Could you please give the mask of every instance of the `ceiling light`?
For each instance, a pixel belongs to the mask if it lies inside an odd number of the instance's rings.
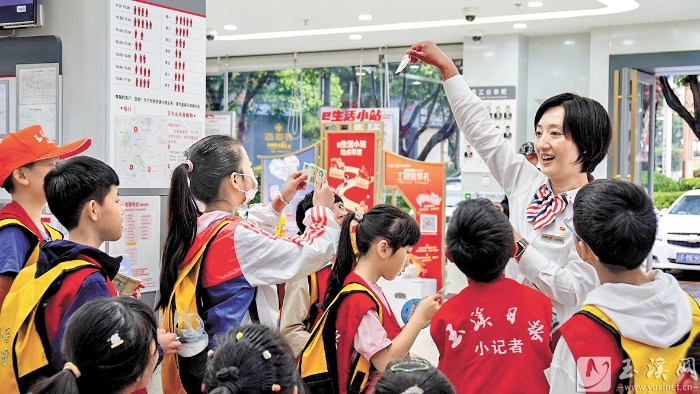
[[[631,39],[627,39],[622,41],[621,44],[625,46],[629,46],[634,45],[635,41]]]
[[[357,71],[356,74],[356,76],[365,76],[366,74],[366,72],[362,71]]]
[[[479,26],[503,23],[512,23],[526,21],[551,20],[608,15],[632,11],[640,7],[638,0],[596,0],[603,7],[595,8],[548,12],[536,12],[525,14],[517,14],[478,18],[473,22],[467,22],[463,16],[454,19],[430,21],[394,23],[390,24],[362,24],[357,26],[301,30],[279,31],[258,33],[221,35],[217,36],[217,40],[230,41],[243,41],[301,37],[332,35],[337,34],[353,34],[371,32],[400,31],[445,27],[462,26],[469,24]]]
[[[421,85],[421,82],[419,81],[414,81],[413,80],[412,85]]]
[[[492,57],[496,55],[492,52],[485,52],[484,55],[486,57]]]
[[[223,29],[229,31],[233,31],[237,30],[237,26],[236,25],[228,24],[230,25],[225,25],[224,24]]]
[[[412,64],[408,67],[411,69],[419,69],[420,67],[420,65],[418,64]]]
[[[349,39],[354,40],[360,40],[362,39],[362,35],[357,34],[353,34],[349,36]]]
[[[533,8],[538,8],[543,6],[544,5],[542,2],[538,1],[532,1],[527,3],[527,6]]]
[[[565,45],[570,46],[575,44],[576,42],[573,40],[566,40],[562,43]]]
[[[527,28],[527,24],[523,23],[515,23],[513,26],[513,28],[519,29],[523,29]]]
[[[363,21],[367,21],[372,20],[372,15],[366,14],[362,14],[358,16],[358,19]]]

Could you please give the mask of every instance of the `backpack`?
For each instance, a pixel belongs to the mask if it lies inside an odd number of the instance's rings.
[[[31,245],[36,235],[30,229],[19,220],[12,218],[0,219],[0,229],[10,226],[17,226],[22,228],[32,235],[29,237]],[[41,242],[37,242],[31,249],[29,254],[25,258],[24,267],[26,267],[34,264],[38,261],[40,246]],[[51,240],[58,240],[63,239],[63,234],[49,225],[44,225],[45,228]]]
[[[581,357],[588,357],[609,355],[609,348],[613,343],[618,353],[612,356],[612,381],[611,390],[616,393],[620,392],[635,393],[634,386],[639,387],[655,388],[654,392],[674,393],[672,386],[675,380],[677,368],[680,369],[688,350],[696,336],[700,333],[700,308],[697,303],[690,295],[686,294],[690,302],[692,313],[692,323],[690,333],[669,348],[659,348],[627,338],[621,336],[617,327],[607,315],[597,307],[592,305],[585,305],[574,315],[578,324],[570,324],[562,326],[559,331],[563,331],[574,359]],[[582,343],[574,340],[578,332],[589,334]],[[660,370],[665,371],[666,377],[671,379],[670,383],[657,374]],[[596,332],[600,335],[605,335],[609,338],[595,339],[596,335],[591,338],[590,334]],[[665,391],[660,387],[668,387]],[[616,370],[617,365],[621,366]]]
[[[36,323],[37,312],[44,296],[53,284],[70,273],[85,269],[85,276],[101,269],[88,261],[80,260],[62,262],[36,279],[37,264],[33,264],[21,270],[14,281],[0,311],[0,380],[3,384],[3,394],[20,394],[19,379],[25,377],[50,365],[48,344],[44,341]]]
[[[175,311],[180,310],[194,314],[198,313],[196,292],[199,282],[199,276],[201,264],[211,243],[225,226],[232,222],[232,219],[224,219],[211,228],[207,238],[200,244],[199,248],[192,258],[178,272],[178,276],[171,294],[162,296],[169,297],[168,303],[163,312],[164,322],[164,327],[167,332],[175,332]],[[171,356],[163,358],[162,365],[162,384],[164,393],[173,394],[186,394],[179,373],[179,362],[177,356]]]
[[[326,309],[314,327],[308,340],[299,357],[298,370],[303,381],[306,385],[310,393],[319,394],[339,394],[339,383],[337,361],[336,336],[336,321],[338,309],[343,299],[352,293],[363,293],[368,295],[375,304],[379,315],[379,319],[383,324],[383,313],[379,301],[371,290],[358,283],[349,283],[343,288]],[[357,358],[353,363],[347,390],[350,394],[362,393],[366,389],[369,379],[371,367],[371,362],[358,353]]]
[[[311,274],[307,277],[309,285],[309,292],[310,296],[309,305],[309,316],[304,322],[307,332],[311,332],[318,319],[323,312],[323,304],[325,301],[325,292],[328,288],[328,284],[332,271],[332,265],[327,265],[320,270]]]

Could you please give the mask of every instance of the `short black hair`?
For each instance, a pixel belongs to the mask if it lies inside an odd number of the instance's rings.
[[[203,392],[214,394],[259,393],[272,393],[273,384],[279,386],[278,394],[291,394],[297,386],[300,394],[304,392],[304,387],[299,376],[291,349],[287,343],[277,331],[270,327],[258,324],[240,326],[217,338],[218,346],[213,356],[208,363],[205,374]]]
[[[621,180],[600,179],[587,184],[577,192],[574,202],[574,229],[580,238],[610,271],[619,272],[638,268],[644,261],[650,252],[654,243],[657,227],[657,218],[652,201],[641,186]]]
[[[462,201],[458,205],[451,219],[447,230],[446,239],[447,251],[450,258],[467,277],[478,282],[492,282],[502,274],[511,255],[514,244],[514,239],[512,229],[507,217],[488,199],[480,198]]]
[[[371,394],[399,394],[414,386],[420,388],[424,394],[455,394],[455,389],[445,375],[427,362],[421,359],[413,360],[397,360],[387,365],[385,371],[377,381]]]
[[[4,181],[2,185],[2,189],[3,187],[9,194],[13,194],[15,190],[15,187],[13,179],[13,173],[10,173],[10,174]],[[32,168],[34,167],[34,163],[29,163],[22,166],[20,167]]]
[[[612,136],[612,128],[610,118],[604,107],[596,101],[573,93],[563,93],[558,95],[551,97],[541,104],[536,113],[533,124],[535,128],[546,111],[559,106],[564,108],[563,132],[566,137],[571,139],[578,148],[579,154],[575,164],[582,164],[584,173],[592,173],[596,167],[605,157],[609,148]]]
[[[307,193],[297,206],[296,213],[296,223],[299,230],[299,234],[303,234],[306,228],[303,222],[306,213],[309,209],[313,207],[313,199],[314,191],[312,190],[311,192]],[[338,194],[334,193],[334,204],[339,202],[343,204],[343,200]]]
[[[52,213],[65,228],[70,231],[78,226],[81,212],[87,202],[94,200],[101,204],[113,186],[119,186],[119,179],[117,174],[110,166],[99,160],[88,156],[77,156],[60,163],[56,168],[49,171],[44,180],[44,190],[48,205]]]

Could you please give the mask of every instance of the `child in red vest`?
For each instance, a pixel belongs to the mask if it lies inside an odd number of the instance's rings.
[[[411,249],[420,240],[420,231],[415,219],[395,206],[379,204],[362,215],[352,212],[346,217],[341,231],[339,247],[326,295],[326,307],[332,302],[344,286],[351,283],[357,283],[370,290],[378,300],[384,318],[381,322],[375,302],[366,293],[354,293],[345,297],[339,305],[337,315],[339,319],[335,322],[337,347],[337,386],[340,394],[346,394],[351,383],[350,372],[360,357],[365,357],[377,371],[383,372],[390,362],[407,356],[411,346],[426,322],[435,314],[441,302],[441,295],[433,295],[423,299],[403,329],[399,325],[381,289],[376,283],[380,277],[391,280],[397,277],[408,264]],[[353,250],[350,230],[353,221],[358,222],[355,231],[358,257]]]
[[[609,393],[638,392],[674,393],[673,383],[675,378],[683,372],[689,372],[696,382],[695,360],[686,359],[686,352],[700,331],[700,309],[696,301],[684,292],[674,277],[659,270],[646,272],[641,268],[654,245],[657,228],[657,218],[653,202],[639,185],[624,181],[603,179],[596,180],[581,188],[574,201],[573,218],[564,222],[573,235],[575,248],[582,259],[595,269],[602,285],[588,294],[581,309],[555,333],[553,340],[556,345],[549,377],[552,393],[601,392]]]
[[[332,268],[332,263],[328,263],[320,270],[308,277],[284,285],[284,300],[282,304],[280,324],[280,332],[289,344],[295,357],[300,354],[310,335],[310,330],[322,312],[320,307],[323,303],[328,281]],[[300,236],[307,229],[303,222],[307,211],[313,207],[313,191],[311,191],[298,203],[296,211],[296,220]],[[333,213],[333,218],[340,227],[347,213],[341,197],[334,193],[334,203],[330,208]]]
[[[3,188],[12,196],[12,202],[4,206],[0,211],[0,285],[0,307],[15,277],[30,259],[34,263],[38,254],[38,244],[42,241],[62,239],[62,234],[41,221],[41,212],[46,203],[43,185],[45,175],[59,160],[76,155],[84,151],[90,146],[91,140],[86,138],[61,147],[57,145],[45,136],[41,127],[36,125],[9,134],[0,141],[0,180]]]
[[[444,304],[432,319],[430,332],[440,354],[438,367],[450,380],[458,393],[548,393],[548,386],[544,371],[549,365],[552,357],[550,348],[551,312],[551,302],[549,298],[537,291],[505,277],[503,273],[509,258],[513,256],[516,250],[511,226],[507,218],[488,199],[474,199],[461,202],[453,215],[446,234],[447,250],[449,257],[468,278],[468,286]]]

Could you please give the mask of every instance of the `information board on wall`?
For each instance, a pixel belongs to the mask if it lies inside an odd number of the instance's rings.
[[[110,161],[120,177],[123,187],[142,188],[168,188],[171,170],[183,161],[183,152],[191,145],[205,135],[205,39],[206,16],[142,1],[112,0],[110,20],[110,135],[112,143]]]
[[[29,64],[16,66],[17,112],[17,124],[18,130],[34,125],[40,125],[46,136],[55,141],[61,141],[58,137],[59,101],[59,66],[57,62],[50,64]]]
[[[145,287],[141,292],[157,291],[159,283],[160,251],[160,196],[137,197],[127,196],[121,196],[120,201],[125,208],[123,223],[123,232],[120,240],[109,243],[109,254],[113,256],[128,256],[131,266],[131,272],[133,277],[142,281]]]
[[[212,111],[206,112],[205,125],[205,135],[227,135],[236,138],[235,128],[236,116],[236,112],[232,111]]]
[[[472,87],[472,91],[481,99],[486,107],[494,127],[500,131],[503,138],[507,140],[515,151],[515,137],[517,122],[515,117],[516,109],[516,86],[480,86],[478,87]],[[489,173],[490,171],[483,160],[465,138],[461,139],[461,150],[462,154],[460,166],[462,172],[477,173]]]

